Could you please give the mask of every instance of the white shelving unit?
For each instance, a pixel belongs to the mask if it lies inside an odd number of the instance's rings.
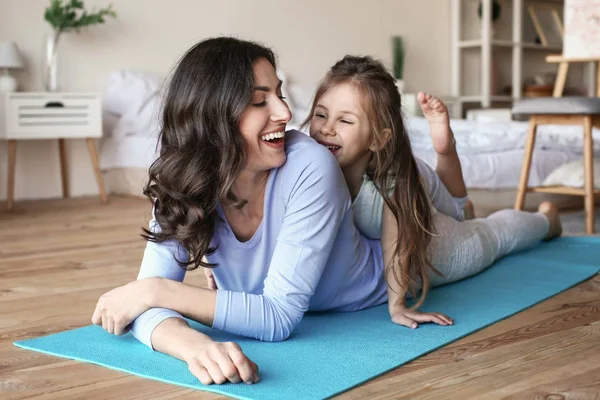
[[[491,13],[492,9],[492,0],[482,0],[481,37],[473,40],[461,40],[462,10],[463,2],[468,0],[452,0],[452,95],[457,103],[458,115],[462,115],[462,104],[466,102],[480,102],[482,108],[489,108],[494,101],[511,102],[518,101],[522,96],[521,84],[522,80],[523,51],[542,51],[550,53],[562,53],[562,46],[546,46],[535,43],[523,42],[523,30],[524,0],[512,0],[512,40],[500,40],[492,39]],[[491,77],[492,51],[494,47],[507,48],[512,48],[512,96],[491,95]],[[479,95],[465,95],[461,92],[462,82],[461,53],[465,49],[473,49],[480,48],[480,59],[481,77]]]

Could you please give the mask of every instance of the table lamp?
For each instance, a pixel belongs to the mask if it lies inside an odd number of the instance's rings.
[[[23,63],[16,46],[12,41],[0,41],[0,68],[4,70],[3,74],[0,74],[0,92],[14,92],[17,88],[17,80],[9,74],[9,69],[19,69],[23,67]]]

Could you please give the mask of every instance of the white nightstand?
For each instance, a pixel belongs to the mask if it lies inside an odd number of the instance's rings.
[[[24,140],[58,139],[63,197],[69,197],[69,186],[65,139],[86,139],[97,181],[102,202],[107,204],[107,198],[102,177],[99,166],[97,154],[93,139],[102,136],[101,99],[99,94],[91,93],[84,93],[14,92],[0,95],[0,139],[8,140],[8,186],[7,197],[9,210],[13,207],[16,164],[16,151],[17,141]]]

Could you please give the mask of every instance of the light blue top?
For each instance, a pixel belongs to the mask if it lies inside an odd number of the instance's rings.
[[[245,242],[238,242],[219,207],[218,211],[223,220],[216,223],[213,244],[219,248],[207,261],[219,264],[213,271],[218,288],[213,328],[266,341],[286,340],[306,311],[353,311],[384,303],[387,299],[380,242],[371,240],[360,235],[353,222],[350,195],[342,173],[333,155],[323,146],[301,132],[289,131],[286,136],[287,161],[282,167],[271,170],[265,189],[263,220],[252,238]],[[155,276],[182,281],[186,272],[178,266],[173,256],[186,260],[188,255],[175,243],[158,243],[148,242],[145,251],[138,279]],[[132,327],[133,334],[146,345],[151,346],[150,339],[153,329],[167,317],[182,317],[174,311],[155,308],[147,311],[136,319]],[[159,229],[156,221],[151,220],[150,229]]]
[[[365,175],[359,192],[352,204],[354,219],[355,224],[362,234],[372,239],[381,239],[383,206],[384,202],[383,198],[377,190],[374,183]],[[460,221],[464,219],[464,208],[468,201],[468,197],[460,198],[453,197],[441,181],[435,171],[427,164],[423,161],[415,157],[418,169],[425,185],[425,189],[432,207],[432,213],[440,212],[452,218]]]

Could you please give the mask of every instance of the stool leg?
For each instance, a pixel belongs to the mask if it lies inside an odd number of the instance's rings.
[[[86,139],[96,178],[98,186],[101,199],[104,204],[108,203],[108,201],[101,172],[99,167],[99,163],[95,146],[93,138],[88,138]]]
[[[15,184],[16,162],[16,150],[17,144],[16,140],[8,140],[8,169],[7,192],[7,207],[10,212],[13,207],[14,200]]]
[[[569,63],[564,61],[559,64],[558,71],[554,87],[553,93],[553,97],[562,97],[565,84],[569,67]]]
[[[69,185],[68,172],[68,168],[65,139],[58,139],[59,145],[60,166],[61,172],[61,178],[63,194],[63,198],[68,198],[70,194]]]
[[[528,136],[524,152],[524,157],[518,189],[514,208],[517,210],[522,210],[524,206],[525,198],[527,190],[527,187],[535,141],[537,123],[534,115],[530,119]]]
[[[600,62],[597,61],[596,64],[596,96],[599,97],[600,97]]]
[[[584,119],[584,175],[585,179],[584,183],[585,187],[585,203],[586,225],[586,234],[593,234],[595,231],[595,202],[594,185],[593,150],[592,123],[591,116],[586,116]]]

